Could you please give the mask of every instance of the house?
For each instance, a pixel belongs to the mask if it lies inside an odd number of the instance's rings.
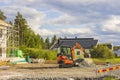
[[[4,21],[0,20],[0,59],[2,59],[6,58],[6,46],[7,48],[6,44],[7,46],[7,34],[8,28],[12,27],[12,26]]]
[[[95,38],[66,38],[64,39],[59,39],[51,48],[51,49],[56,50],[58,50],[58,53],[60,53],[60,47],[64,46],[69,47],[72,49],[75,45],[77,45],[83,48],[85,52],[84,52],[77,48],[74,48],[75,56],[78,57],[78,55],[83,54],[86,52],[87,53],[89,53],[89,50],[95,46],[97,45],[98,41],[98,40],[93,39]]]
[[[120,57],[120,49],[116,50],[114,52],[116,56],[116,57]]]

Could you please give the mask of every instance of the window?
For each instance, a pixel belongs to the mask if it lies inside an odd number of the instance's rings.
[[[0,29],[0,39],[2,36],[2,29]]]
[[[80,51],[77,51],[77,55],[80,55]]]

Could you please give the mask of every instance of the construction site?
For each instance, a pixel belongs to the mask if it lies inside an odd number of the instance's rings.
[[[120,79],[120,64],[102,65],[98,65],[94,64],[91,59],[89,54],[87,53],[89,48],[97,44],[97,40],[95,40],[92,38],[87,38],[77,39],[79,38],[71,39],[62,39],[58,41],[58,43],[51,47],[51,49],[55,49],[58,48],[59,55],[58,53],[57,56],[57,60],[51,62],[47,61],[41,59],[41,61],[36,63],[31,63],[27,62],[25,58],[24,58],[21,50],[19,50],[19,26],[18,29],[16,29],[12,26],[11,25],[0,20],[0,76],[0,80],[104,80],[104,78],[109,77],[117,79]],[[84,48],[82,47],[83,45],[84,47]],[[69,66],[71,67],[68,67]]]

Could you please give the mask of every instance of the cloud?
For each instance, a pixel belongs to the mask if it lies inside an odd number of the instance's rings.
[[[119,2],[115,0],[116,1],[111,0],[108,2],[109,1],[97,0],[91,0],[93,1],[87,0],[79,0],[75,1],[71,0],[54,0],[48,1],[50,0],[45,0],[44,3],[45,4],[46,2],[46,5],[50,7],[59,12],[70,15],[70,16],[75,17],[77,22],[80,23],[94,23],[101,22],[107,19],[112,15],[118,15],[120,12],[118,7],[120,7],[120,6],[118,3],[117,5],[115,4]]]
[[[111,16],[111,18],[105,22],[104,22],[102,27],[102,31],[104,31],[107,32],[105,31],[111,32],[120,33],[120,16]]]
[[[119,37],[118,39],[118,37],[120,33],[120,11],[119,9],[120,5],[120,1],[116,0],[108,0],[110,1],[102,0],[75,0],[77,1],[71,0],[27,0],[23,1],[19,0],[4,0],[0,1],[2,3],[1,8],[5,13],[8,17],[8,20],[14,19],[17,12],[18,11],[20,11],[26,19],[27,19],[28,23],[35,32],[40,34],[43,36],[50,36],[55,34],[58,35],[63,35],[73,36],[91,37],[95,37],[104,42],[105,41],[114,41],[118,44]]]
[[[65,25],[74,24],[75,22],[74,23],[75,19],[75,18],[66,14],[63,15],[53,19],[51,19],[47,21],[46,20],[46,24],[50,24],[59,25],[63,25],[61,26]]]
[[[50,36],[56,34],[50,30],[44,29],[40,29],[39,32],[40,35],[45,36]]]
[[[50,36],[55,35],[63,37],[67,36],[65,37],[72,37],[76,36],[80,37],[81,36],[85,37],[85,35],[89,35],[88,36],[92,33],[93,33],[90,29],[86,28],[68,28],[64,29],[59,29],[53,30],[45,29],[41,29],[39,30],[39,34],[43,36],[43,37],[46,36]]]
[[[45,17],[46,16],[44,12],[37,11],[36,9],[29,7],[31,8],[24,6],[4,6],[6,7],[2,7],[2,9],[5,13],[5,14],[7,17],[8,15],[7,20],[11,20],[14,21],[15,17],[16,16],[18,11],[19,11],[28,22],[29,26],[37,33],[40,33],[38,31],[39,27],[43,24],[43,21]]]
[[[61,29],[60,32],[68,34],[74,34],[72,35],[77,34],[87,34],[91,33],[91,30],[87,28],[69,28],[67,29]]]

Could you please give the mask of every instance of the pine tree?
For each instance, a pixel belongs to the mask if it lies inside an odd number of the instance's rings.
[[[35,39],[35,46],[36,44],[35,48],[41,49],[42,48],[41,44],[42,46],[41,41],[41,36],[38,34],[37,34],[34,39]]]
[[[25,44],[25,45],[30,48],[35,48],[35,34],[31,28],[30,28],[28,29],[27,30],[25,36],[25,41],[26,39]]]
[[[13,25],[12,21],[9,21],[9,24],[12,25]]]
[[[24,46],[30,48],[38,48],[39,49],[44,48],[45,50],[45,44],[43,39],[39,34],[35,34],[35,32],[29,27],[25,18],[23,18],[22,14],[19,12],[18,11],[16,18],[14,22],[15,29],[19,32],[19,45],[20,47]],[[46,41],[49,43],[49,40]]]
[[[5,21],[6,17],[2,11],[0,9],[0,20],[1,20]]]
[[[18,30],[19,34],[19,44],[20,46],[25,45],[26,41],[25,39],[27,39],[25,37],[27,36],[25,35],[27,31],[28,27],[27,22],[25,18],[23,18],[22,14],[19,12],[18,11],[16,18],[14,22],[15,29]]]
[[[56,35],[54,35],[51,42],[51,47],[57,40],[57,39]]]
[[[45,41],[46,47],[46,49],[49,49],[50,47],[50,40],[48,36]]]
[[[41,37],[40,41],[41,40],[40,42],[42,46],[42,49],[46,49],[46,45],[43,38]]]

